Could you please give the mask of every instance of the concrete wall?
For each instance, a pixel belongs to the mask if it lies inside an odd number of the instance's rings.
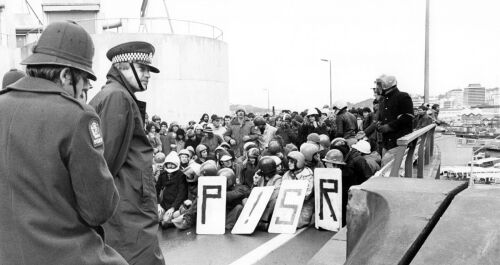
[[[185,35],[126,33],[107,33],[93,35],[96,51],[94,59],[94,70],[98,78],[89,94],[89,100],[98,92],[106,80],[105,76],[111,65],[105,55],[109,48],[123,42],[139,40],[150,42],[157,49],[152,63],[160,69],[160,74],[152,74],[147,92],[136,93],[138,99],[148,102],[147,111],[150,116],[157,114],[164,120],[186,123],[190,120],[198,120],[203,113],[223,115],[229,113],[228,84],[228,61],[227,44],[221,41],[203,37]]]

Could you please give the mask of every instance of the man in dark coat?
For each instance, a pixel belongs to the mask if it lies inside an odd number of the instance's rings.
[[[81,100],[89,88],[89,79],[96,80],[92,70],[92,60],[94,48],[90,35],[78,24],[66,22],[57,22],[47,26],[32,54],[23,61],[28,75],[0,92],[0,187],[0,264],[55,264],[124,265],[128,264],[117,252],[104,243],[100,226],[113,215],[119,200],[118,192],[103,155],[103,141],[100,129],[100,120],[95,111]]]
[[[151,65],[154,48],[151,44],[144,42],[128,42],[111,48],[107,53],[107,57],[113,64],[107,75],[107,83],[99,93],[94,97],[90,103],[101,117],[105,150],[104,155],[114,179],[120,195],[120,202],[116,213],[104,226],[106,237],[106,242],[116,249],[130,264],[147,264],[155,265],[164,263],[157,236],[158,228],[157,201],[154,179],[152,173],[153,150],[143,129],[144,125],[146,103],[138,100],[133,93],[146,90],[151,71],[158,74],[159,70]]]
[[[397,145],[397,139],[412,132],[413,122],[413,103],[411,98],[407,93],[399,91],[397,87],[397,82],[394,76],[381,75],[375,82],[377,89],[381,89],[381,95],[383,99],[380,104],[379,111],[379,116],[378,131],[382,133],[382,144],[383,150],[382,167],[394,157]]]

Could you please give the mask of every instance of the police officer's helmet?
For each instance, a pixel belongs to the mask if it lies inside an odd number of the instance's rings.
[[[90,79],[95,81],[96,77],[92,69],[92,61],[94,54],[94,45],[90,35],[86,32],[84,28],[72,21],[55,22],[48,25],[44,30],[37,43],[33,48],[33,53],[22,62],[23,65],[57,65],[75,68],[88,73]]]

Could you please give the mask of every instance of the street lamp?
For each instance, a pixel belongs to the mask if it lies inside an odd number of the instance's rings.
[[[329,74],[330,80],[329,78],[329,83],[330,87],[329,85],[330,91],[329,89],[330,95],[330,103],[329,105],[331,109],[332,107],[332,78],[331,65],[331,61],[328,59],[321,59],[321,61],[328,62],[329,64]]]

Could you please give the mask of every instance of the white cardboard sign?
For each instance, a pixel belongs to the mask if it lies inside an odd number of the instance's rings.
[[[198,178],[198,187],[197,210],[197,219],[196,234],[225,234],[226,202],[226,177],[205,177],[207,176]]]
[[[284,180],[281,185],[279,193],[268,230],[269,233],[295,233],[299,219],[303,204],[308,183],[306,180]]]
[[[332,231],[339,231],[341,227],[342,217],[342,183],[341,170],[337,168],[316,168],[314,174],[315,210],[315,225],[316,229],[321,228]]]
[[[233,234],[249,234],[253,233],[271,197],[274,190],[274,186],[268,186],[264,187],[254,187],[236,223],[231,232]]]

